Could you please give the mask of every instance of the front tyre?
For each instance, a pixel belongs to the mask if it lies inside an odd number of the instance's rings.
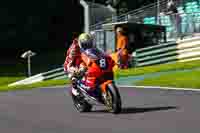
[[[72,98],[74,106],[77,111],[81,113],[84,112],[90,112],[92,108],[92,105],[87,102],[87,101],[82,98],[81,99],[76,96],[75,97],[72,93]]]

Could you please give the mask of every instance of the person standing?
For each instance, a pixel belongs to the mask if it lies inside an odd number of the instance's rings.
[[[181,33],[181,18],[179,14],[178,15],[178,10],[176,6],[176,5],[173,0],[169,0],[167,4],[167,15],[171,16],[170,17],[171,24],[172,24],[176,32],[176,36],[179,37]]]
[[[128,48],[127,50],[128,44],[128,38],[125,34],[125,32],[123,28],[121,27],[117,27],[116,29],[117,41],[117,45],[116,49],[118,61],[117,62],[119,66],[119,68],[124,69],[128,68]]]

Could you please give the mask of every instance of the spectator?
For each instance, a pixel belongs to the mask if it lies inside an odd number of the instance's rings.
[[[125,34],[125,32],[123,28],[122,27],[118,27],[116,28],[117,40],[117,48],[116,50],[117,54],[117,58],[119,67],[123,69],[128,68],[128,48],[127,50],[128,42],[128,38]]]
[[[178,11],[176,5],[173,1],[174,0],[170,0],[167,4],[167,16],[168,14],[170,16],[170,20],[172,24],[175,29],[176,33],[176,36],[179,37],[181,33],[181,18],[178,13]]]

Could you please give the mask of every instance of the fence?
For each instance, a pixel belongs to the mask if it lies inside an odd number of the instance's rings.
[[[200,59],[200,41],[199,37],[194,37],[192,38],[186,39],[175,42],[169,42],[165,44],[162,44],[154,46],[136,50],[136,59],[135,57],[137,67],[153,65],[157,64],[170,63],[177,61],[183,62],[186,61],[195,60]]]
[[[23,85],[30,84],[46,80],[53,79],[65,79],[63,78],[67,79],[67,77],[64,72],[63,67],[61,67],[50,71],[38,74],[30,77],[23,80],[18,81],[10,84],[8,86]]]
[[[115,18],[109,18],[105,21],[100,22],[94,25],[90,26],[90,30],[92,31],[102,29],[102,25],[106,23],[115,22],[121,22],[126,21],[138,23],[151,24],[157,24],[162,25],[167,27],[167,38],[168,40],[177,38],[177,35],[186,35],[200,32],[200,0],[199,2],[195,1],[191,1],[184,3],[182,2],[177,4],[178,13],[174,14],[168,15],[164,13],[167,9],[167,0],[161,0],[160,2],[154,3],[144,7],[138,9],[127,13],[120,16],[116,16]]]
[[[121,16],[117,16],[110,18],[105,19],[105,21],[102,21],[93,25],[90,26],[90,29],[91,31],[101,29],[102,24],[103,24],[111,22],[120,22],[124,21],[129,20],[136,22],[141,22],[144,17],[149,16],[156,16],[157,12],[157,10],[156,10],[158,5],[157,4],[159,3],[153,3],[151,4],[150,4],[141,8],[131,11],[128,12],[128,13],[120,15]],[[160,8],[165,9],[166,9],[165,4],[166,6],[167,0],[160,0],[159,4]]]

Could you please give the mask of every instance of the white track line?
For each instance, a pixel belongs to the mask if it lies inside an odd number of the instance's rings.
[[[118,87],[135,88],[144,88],[157,89],[172,90],[187,91],[200,91],[200,89],[188,88],[181,88],[167,87],[153,86],[137,86],[123,85],[119,85],[117,84]],[[46,87],[40,87],[43,88],[61,88],[70,87],[70,85],[63,85],[65,86],[60,85],[62,86],[58,86]]]
[[[122,85],[117,85],[120,87],[136,88],[147,88],[154,89],[152,88],[157,89],[173,90],[187,91],[200,91],[200,89],[188,88],[181,88],[167,87],[153,86],[136,86]]]

